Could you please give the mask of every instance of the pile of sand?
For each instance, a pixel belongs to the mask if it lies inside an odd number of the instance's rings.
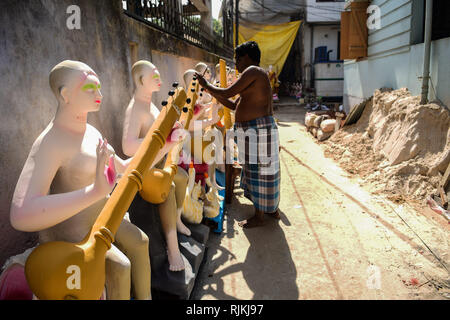
[[[450,161],[450,113],[445,107],[432,103],[420,106],[420,97],[412,96],[408,90],[404,88],[397,90],[377,90],[372,98],[367,102],[363,113],[357,123],[343,128],[337,132],[325,143],[325,154],[339,162],[344,169],[353,174],[358,174],[374,185],[376,192],[386,193],[394,198],[406,198],[418,200],[422,200],[428,195],[435,192],[439,182]]]

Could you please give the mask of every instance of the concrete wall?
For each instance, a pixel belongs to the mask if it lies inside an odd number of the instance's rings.
[[[337,60],[338,56],[338,34],[340,30],[340,25],[320,25],[314,27],[313,55],[314,53],[314,49],[320,46],[327,46],[327,50],[334,50],[330,54],[330,60]]]
[[[133,59],[149,59],[160,69],[164,83],[160,94],[155,95],[154,101],[158,106],[160,101],[166,98],[172,82],[176,80],[182,85],[182,75],[186,68],[192,68],[199,60],[214,66],[220,58],[205,51],[152,28],[125,15],[122,9],[122,0],[24,0],[20,1],[3,0],[0,13],[0,109],[1,114],[0,137],[0,175],[3,179],[0,188],[0,267],[9,256],[22,252],[35,243],[37,234],[18,232],[10,227],[9,216],[10,205],[15,186],[33,142],[54,116],[57,105],[48,83],[48,75],[53,66],[66,59],[83,61],[92,67],[98,74],[102,83],[103,102],[100,112],[89,115],[88,121],[102,132],[115,149],[118,154],[122,156],[121,139],[124,111],[134,91],[130,71]],[[69,16],[66,11],[70,5],[78,5],[81,10],[81,30],[69,30],[65,22]],[[130,42],[137,44],[134,58],[130,48]]]

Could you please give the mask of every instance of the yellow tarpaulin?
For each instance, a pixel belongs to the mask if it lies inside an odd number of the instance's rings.
[[[301,23],[301,21],[294,21],[278,25],[264,25],[251,23],[241,24],[239,26],[239,44],[249,41],[256,41],[261,51],[261,61],[260,66],[266,70],[271,64],[279,77],[279,75],[283,67],[294,41]]]

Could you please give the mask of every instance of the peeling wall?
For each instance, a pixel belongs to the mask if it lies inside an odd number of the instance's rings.
[[[219,57],[150,27],[125,15],[122,9],[122,1],[118,0],[3,0],[0,6],[0,109],[1,114],[0,137],[0,175],[2,179],[0,186],[0,267],[12,255],[20,253],[36,243],[37,234],[14,231],[9,222],[9,212],[12,196],[18,179],[33,142],[54,116],[57,105],[48,83],[49,71],[58,63],[67,59],[83,61],[92,67],[98,74],[102,83],[102,92],[104,99],[100,111],[89,115],[88,121],[98,129],[107,138],[118,154],[123,156],[121,148],[121,138],[124,113],[133,92],[133,86],[130,72],[132,60],[129,42],[137,43],[137,58],[152,61],[160,70],[164,84],[160,93],[154,96],[154,103],[159,105],[175,79],[182,85],[182,75],[185,70],[192,67],[199,61],[203,61],[212,66],[218,63]],[[81,30],[68,30],[66,23],[71,14],[65,13],[70,5],[78,5],[81,10]]]

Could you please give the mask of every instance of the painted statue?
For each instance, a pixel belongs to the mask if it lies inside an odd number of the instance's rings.
[[[58,102],[58,107],[55,116],[35,141],[28,156],[16,186],[11,205],[10,220],[13,227],[18,230],[28,232],[39,232],[39,242],[43,244],[56,241],[62,241],[74,243],[80,242],[88,234],[115,184],[117,175],[125,171],[131,159],[126,161],[120,159],[99,131],[86,122],[88,113],[99,111],[102,102],[101,85],[98,75],[87,65],[81,62],[67,60],[56,65],[50,72],[50,86]],[[108,299],[130,299],[132,288],[134,299],[150,299],[150,264],[148,250],[148,238],[140,229],[124,218],[115,236],[115,241],[106,254],[106,293]]]
[[[147,132],[159,114],[159,110],[152,102],[152,96],[154,92],[159,92],[161,85],[161,77],[159,71],[153,64],[147,61],[142,60],[135,63],[132,68],[132,75],[136,89],[133,97],[130,102],[126,111],[123,133],[122,145],[124,153],[129,156],[133,156]],[[159,205],[159,212],[167,246],[167,253],[170,271],[181,271],[185,268],[183,259],[179,249],[177,232],[190,236],[191,232],[184,224],[181,219],[182,208],[188,180],[187,172],[179,167],[169,186],[169,191],[164,202]],[[155,161],[156,169],[161,169],[161,160],[164,160],[165,155],[178,144],[178,140],[166,141],[164,146],[160,151]],[[154,188],[159,188],[155,184]]]
[[[277,72],[278,71],[274,70],[272,65],[270,65],[268,71],[268,75],[270,82],[271,87],[274,101],[279,101],[278,93],[280,84],[278,79]]]

